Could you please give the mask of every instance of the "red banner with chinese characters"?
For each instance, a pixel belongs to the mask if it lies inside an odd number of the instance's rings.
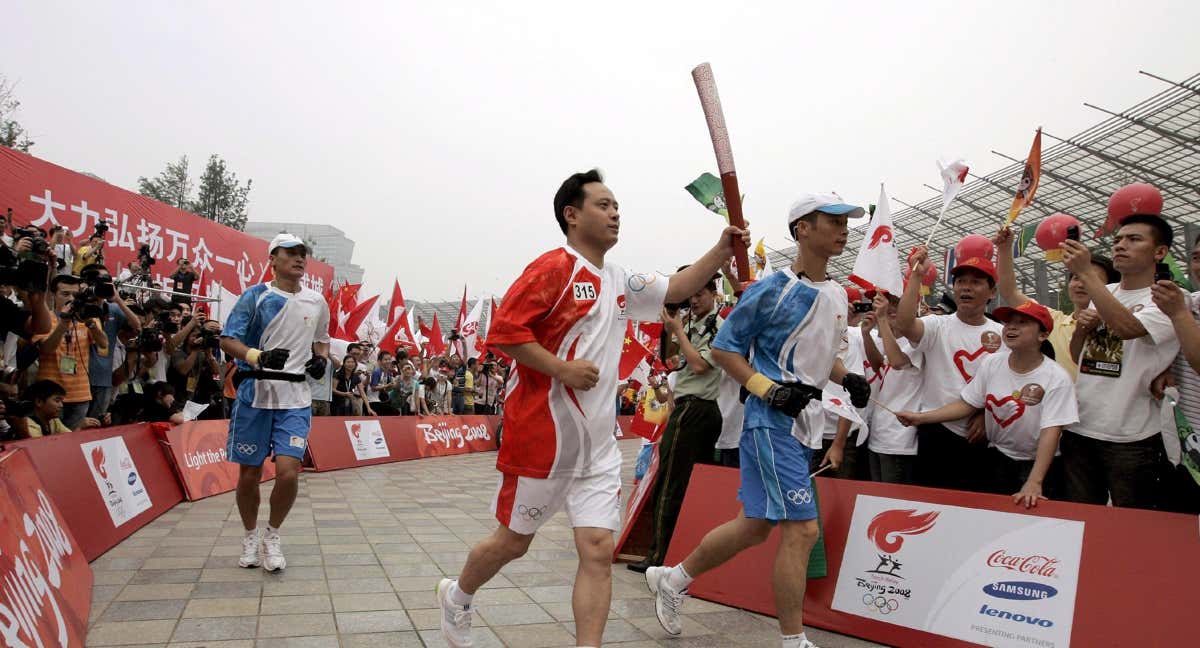
[[[84,646],[94,577],[83,552],[72,535],[62,514],[48,496],[26,451],[18,449],[0,453],[0,584],[0,638],[4,646]]]
[[[218,283],[227,291],[240,295],[246,287],[258,283],[268,262],[267,242],[263,240],[152,199],[0,145],[0,212],[12,207],[14,225],[31,225],[46,230],[55,225],[66,226],[77,248],[84,243],[98,222],[108,222],[104,259],[112,274],[136,260],[141,244],[149,245],[151,256],[158,262],[150,269],[154,280],[169,288],[172,284],[166,280],[175,271],[179,259],[186,257],[209,285],[201,289],[207,294],[212,283]],[[303,284],[321,293],[333,280],[333,267],[310,258]]]
[[[177,475],[184,488],[186,498],[191,501],[234,490],[238,486],[239,464],[228,461],[226,455],[226,445],[229,428],[229,420],[206,420],[189,422],[169,427],[164,434]],[[263,463],[261,481],[273,480],[275,476],[275,463],[269,460]]]

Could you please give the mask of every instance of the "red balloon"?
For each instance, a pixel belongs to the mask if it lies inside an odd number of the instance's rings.
[[[931,263],[922,281],[923,286],[931,287],[935,284],[939,274],[938,269],[935,264]]]
[[[1061,247],[1067,236],[1067,228],[1071,226],[1081,227],[1081,223],[1075,217],[1062,213],[1055,213],[1045,218],[1038,226],[1035,232],[1035,239],[1040,247],[1044,250],[1048,261],[1059,261],[1062,257]]]
[[[1161,215],[1163,208],[1163,197],[1157,188],[1147,183],[1133,183],[1124,186],[1115,191],[1109,199],[1108,208],[1109,222],[1119,225],[1126,218],[1135,214]]]
[[[993,242],[986,237],[978,234],[972,234],[964,237],[954,248],[956,259],[963,260],[976,257],[983,258],[994,261],[995,248]]]

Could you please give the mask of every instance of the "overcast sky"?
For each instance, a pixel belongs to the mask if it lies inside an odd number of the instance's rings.
[[[250,219],[334,223],[356,242],[355,261],[366,268],[366,290],[386,294],[397,275],[409,299],[456,299],[466,282],[471,297],[502,293],[531,259],[563,241],[551,208],[553,193],[570,172],[599,166],[622,206],[622,240],[607,258],[631,268],[667,270],[690,261],[713,244],[722,224],[682,189],[701,172],[717,168],[689,70],[710,60],[718,80],[751,230],[775,248],[787,247],[785,213],[797,192],[835,190],[859,205],[875,201],[882,181],[893,196],[912,203],[933,195],[922,183],[940,185],[934,159],[963,155],[980,174],[1005,165],[990,148],[1023,158],[1037,125],[1064,136],[1102,119],[1082,101],[1119,111],[1165,87],[1137,70],[1180,80],[1200,70],[1200,2],[681,2],[336,3],[186,2],[67,3],[43,1],[5,3],[0,72],[19,84],[20,118],[36,139],[35,155],[127,188],[186,153],[198,172],[210,153],[222,154],[240,176],[254,178]]]

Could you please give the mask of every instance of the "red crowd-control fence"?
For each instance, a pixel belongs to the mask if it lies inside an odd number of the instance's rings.
[[[816,481],[828,564],[828,577],[809,580],[804,605],[804,624],[893,645],[931,647],[972,645],[1007,646],[1194,646],[1194,632],[1173,602],[1191,600],[1191,587],[1200,580],[1200,564],[1194,558],[1200,540],[1195,516],[1048,501],[1031,510],[1015,506],[1010,497],[817,477]],[[773,531],[769,539],[692,582],[689,590],[693,596],[770,615],[776,614],[771,574],[781,534]],[[735,469],[698,465],[693,472],[666,560],[674,565],[694,549],[706,532],[737,516],[739,476]],[[780,492],[781,497],[801,499],[809,495],[801,489]]]
[[[31,462],[28,452],[20,448],[0,452],[0,637],[4,646],[83,646],[88,622],[93,578],[90,566],[66,521]]]

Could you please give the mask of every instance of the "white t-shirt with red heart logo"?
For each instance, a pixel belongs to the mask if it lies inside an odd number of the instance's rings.
[[[924,362],[923,355],[913,349],[906,339],[902,338],[897,341],[901,351],[909,357],[911,364],[901,370],[890,366],[892,360],[885,355],[886,364],[881,369],[880,383],[875,388],[876,398],[886,409],[880,406],[873,409],[869,423],[871,432],[868,441],[868,449],[879,454],[898,455],[917,455],[918,448],[916,428],[904,426],[892,412],[919,410],[923,380],[922,370]],[[883,352],[884,346],[877,332],[873,331],[873,339],[879,349]]]
[[[1079,419],[1075,389],[1069,374],[1061,365],[1045,357],[1037,368],[1025,373],[1018,373],[1010,367],[1010,354],[993,354],[988,356],[978,368],[973,380],[962,389],[961,398],[974,407],[984,409],[985,428],[989,444],[1013,460],[1030,461],[1035,459],[1041,431],[1049,427],[1074,425]]]
[[[967,325],[956,314],[946,315],[930,315],[920,318],[925,330],[920,341],[914,348],[925,356],[925,377],[922,390],[922,410],[936,409],[958,400],[963,389],[972,379],[985,359],[991,354],[1007,356],[1010,350],[1002,344],[1002,325],[989,319],[979,325]],[[967,435],[965,418],[944,423],[946,428],[963,437]]]

